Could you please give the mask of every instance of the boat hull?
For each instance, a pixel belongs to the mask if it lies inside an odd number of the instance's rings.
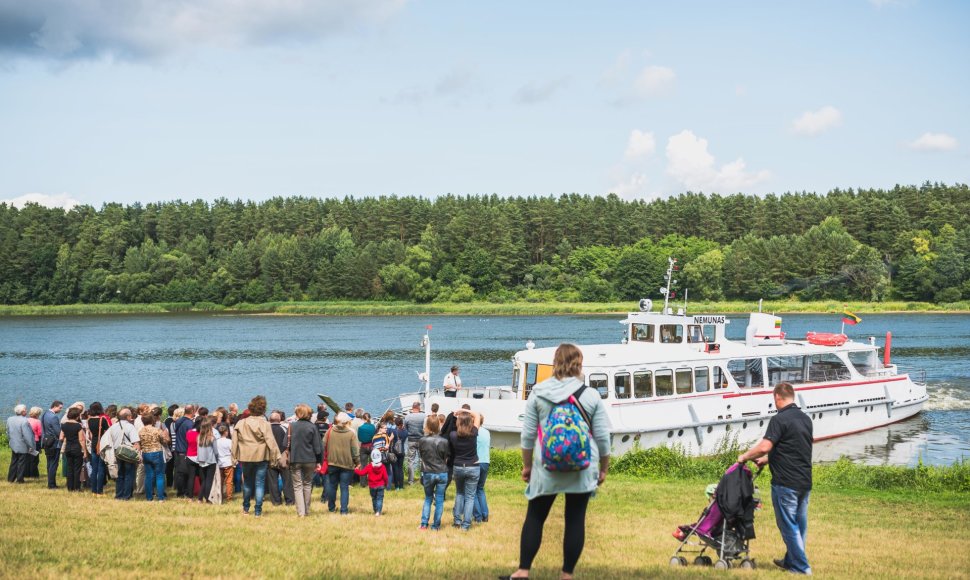
[[[710,455],[728,447],[749,445],[763,438],[769,420],[775,413],[772,391],[768,389],[735,389],[696,394],[690,397],[605,401],[612,425],[611,436],[612,454],[619,455],[637,448],[645,449],[660,446],[678,447],[689,455]],[[831,439],[872,429],[907,419],[919,413],[928,398],[924,385],[914,383],[908,375],[892,375],[851,381],[809,384],[796,387],[796,404],[812,418],[815,441]],[[526,402],[518,399],[473,398],[474,391],[470,391],[463,397],[451,398],[433,394],[427,397],[419,394],[401,396],[402,408],[409,409],[412,402],[418,401],[427,406],[437,402],[440,413],[448,413],[467,403],[474,410],[484,415],[486,427],[490,428],[492,445],[496,448],[518,448]]]

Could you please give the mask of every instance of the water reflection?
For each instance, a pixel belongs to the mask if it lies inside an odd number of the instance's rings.
[[[970,411],[925,411],[921,414],[904,421],[860,433],[814,443],[813,460],[817,462],[833,462],[844,456],[855,462],[873,465],[904,465],[913,466],[919,463],[949,464],[957,460],[970,459],[970,440],[965,433],[960,434],[951,432],[942,425],[934,427],[934,423],[948,423],[955,420],[959,424],[970,425]]]

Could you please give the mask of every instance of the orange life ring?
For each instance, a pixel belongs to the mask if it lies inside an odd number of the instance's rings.
[[[847,340],[847,336],[844,334],[812,332],[812,331],[806,333],[806,339],[810,344],[826,346],[842,346]]]

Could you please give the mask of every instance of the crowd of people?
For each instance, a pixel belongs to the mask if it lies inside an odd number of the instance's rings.
[[[6,426],[12,455],[7,478],[12,484],[38,477],[41,451],[47,457],[47,487],[56,490],[59,465],[71,493],[86,490],[102,498],[108,478],[115,481],[115,498],[124,501],[143,494],[147,501],[165,501],[171,489],[177,498],[215,503],[232,501],[236,489],[242,488],[242,514],[261,516],[265,494],[276,505],[294,505],[299,518],[309,515],[314,486],[322,488],[321,500],[334,513],[349,514],[350,488],[356,483],[369,489],[374,516],[382,516],[385,492],[414,484],[418,471],[425,495],[419,529],[440,530],[446,488],[454,481],[453,527],[465,530],[490,518],[485,489],[490,460],[490,437],[482,416],[466,404],[445,416],[434,403],[426,414],[417,401],[403,418],[390,411],[374,422],[370,414],[348,402],[330,424],[327,406],[297,405],[291,417],[276,409],[267,416],[266,398],[256,395],[240,415],[236,404],[212,410],[192,404],[165,409],[147,404],[132,407],[76,402],[64,411],[63,403],[55,400],[48,410],[17,405]],[[554,353],[553,376],[533,386],[524,411],[521,442],[528,506],[521,532],[518,569],[503,578],[527,578],[542,541],[544,524],[559,493],[565,495],[562,579],[571,579],[584,547],[586,511],[592,495],[606,479],[610,463],[610,423],[600,395],[583,383],[581,349],[564,343]],[[773,563],[791,573],[812,574],[805,548],[812,475],[811,464],[813,433],[811,420],[796,406],[793,385],[782,382],[774,387],[775,414],[760,442],[738,457],[738,463],[754,460],[760,465],[770,464],[773,474],[772,493],[776,522],[788,551]],[[566,401],[577,407],[591,441],[585,466],[573,470],[549,469],[541,434]],[[461,385],[456,365],[445,380],[445,393],[455,397]]]
[[[266,496],[275,505],[293,505],[299,517],[309,516],[314,487],[331,513],[349,514],[350,490],[355,484],[369,489],[374,516],[384,513],[384,494],[418,482],[425,488],[425,499],[420,529],[440,529],[445,489],[454,480],[457,495],[453,512],[454,526],[468,531],[473,522],[489,521],[485,487],[489,466],[490,433],[482,425],[483,417],[467,407],[446,415],[439,413],[437,403],[426,414],[417,402],[403,418],[390,410],[375,421],[369,413],[349,402],[331,421],[327,405],[297,405],[290,416],[280,410],[267,411],[266,398],[256,395],[240,414],[237,404],[211,409],[194,404],[172,405],[165,409],[154,405],[123,406],[76,402],[65,409],[63,402],[55,400],[47,410],[18,404],[6,424],[12,455],[7,478],[13,484],[40,477],[40,456],[46,457],[48,489],[59,489],[59,472],[69,493],[86,491],[104,498],[107,481],[113,481],[116,500],[166,501],[172,497],[206,503],[230,503],[241,489],[241,513],[261,517]],[[435,518],[430,518],[430,506],[435,505]]]

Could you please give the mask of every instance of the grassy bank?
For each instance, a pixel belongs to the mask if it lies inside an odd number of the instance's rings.
[[[490,521],[464,533],[447,527],[437,533],[417,531],[423,493],[416,486],[386,496],[386,515],[379,520],[371,516],[367,491],[356,487],[351,492],[351,516],[342,517],[325,512],[315,497],[310,518],[297,519],[293,508],[266,506],[263,519],[241,517],[239,498],[224,506],[205,506],[178,500],[149,504],[143,501],[122,502],[46,489],[42,479],[19,487],[0,481],[0,577],[120,576],[133,574],[154,577],[196,576],[398,578],[489,578],[512,571],[517,561],[518,535],[525,509],[522,482],[503,476],[489,478]],[[840,578],[945,578],[963,575],[970,566],[970,531],[964,523],[970,507],[970,494],[947,491],[930,492],[872,491],[824,485],[812,492],[808,550],[815,573]],[[725,577],[709,569],[670,570],[666,565],[677,544],[669,534],[678,525],[694,520],[705,504],[703,491],[710,478],[677,479],[612,475],[589,507],[586,547],[577,572],[579,578],[684,577]],[[763,568],[744,577],[779,578],[769,561],[784,552],[765,491],[765,506],[756,518],[757,539],[752,542],[753,553]],[[555,578],[559,565],[562,521],[560,500],[547,525],[544,545],[534,566],[534,578]],[[0,470],[6,471],[10,451],[0,451]],[[443,522],[447,526],[454,493],[451,488]]]
[[[615,314],[638,310],[637,302],[578,303],[570,302],[516,302],[502,303],[482,302],[421,304],[398,301],[334,301],[330,302],[273,302],[258,304],[240,304],[229,307],[211,303],[101,304],[55,305],[0,305],[0,316],[42,316],[128,314],[155,314],[197,312],[207,313],[354,316],[409,315],[464,315],[487,316],[520,315],[601,314]],[[970,312],[970,301],[944,304],[891,301],[887,302],[848,302],[848,309],[858,314],[901,312]],[[766,301],[763,305],[764,311],[780,313],[841,313],[845,304],[837,301]],[[723,302],[691,302],[690,313],[746,313],[757,309],[757,302],[727,301]]]

